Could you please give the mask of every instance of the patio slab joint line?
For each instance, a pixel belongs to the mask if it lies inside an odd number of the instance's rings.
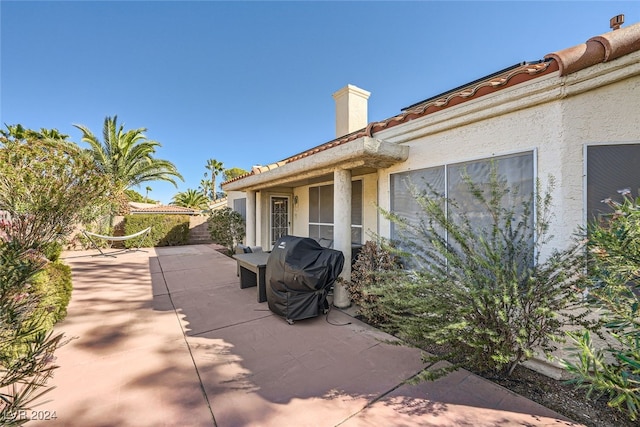
[[[188,342],[186,333],[182,324],[170,291],[168,287],[161,261],[160,256],[158,256],[158,263],[165,287],[175,315],[179,325],[192,362],[194,368],[197,376],[201,391],[210,413],[213,421],[213,426],[218,427],[215,417],[214,413],[205,388],[193,354],[191,347]]]
[[[199,332],[191,335],[189,336],[195,337],[212,332],[217,331],[224,329],[225,329],[239,325],[250,323],[264,319],[273,315],[269,314],[264,316],[244,321],[241,321],[234,323],[211,329],[204,331]]]
[[[381,400],[388,395],[409,382],[410,381],[415,378],[430,367],[434,365],[432,363],[422,369],[388,390],[382,393],[375,398],[370,401],[363,407],[359,410],[350,415],[342,421],[334,426],[337,427],[344,424],[344,423],[357,416],[365,410]]]

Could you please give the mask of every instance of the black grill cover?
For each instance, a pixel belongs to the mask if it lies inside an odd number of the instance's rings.
[[[327,305],[326,301],[327,293],[341,272],[344,264],[344,255],[339,251],[320,246],[314,239],[294,236],[283,236],[276,242],[267,262],[265,275],[268,306],[271,311],[291,321],[318,316]]]

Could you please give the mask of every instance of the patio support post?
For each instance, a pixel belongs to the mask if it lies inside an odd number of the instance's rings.
[[[342,271],[340,277],[347,281],[350,281],[351,275],[351,202],[352,192],[351,171],[339,169],[334,171],[334,233],[333,231],[334,243],[333,248],[342,251],[345,259],[344,266]],[[349,307],[351,303],[348,292],[345,286],[337,283],[334,286],[334,306],[341,308]]]
[[[249,246],[255,246],[256,244],[256,191],[250,190],[246,192],[246,244]]]

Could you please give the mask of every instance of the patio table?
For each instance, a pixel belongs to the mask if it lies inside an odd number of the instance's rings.
[[[265,274],[266,266],[270,253],[268,252],[259,252],[255,253],[245,253],[232,255],[237,262],[240,281],[240,289],[257,286],[257,301],[261,303],[266,301],[266,287]]]

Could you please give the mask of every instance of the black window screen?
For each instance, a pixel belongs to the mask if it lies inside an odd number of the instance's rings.
[[[625,144],[618,145],[588,146],[586,163],[587,167],[587,188],[586,205],[587,221],[592,221],[603,215],[611,214],[611,208],[601,201],[607,198],[619,201],[623,199],[617,191],[629,188],[635,198],[640,194],[640,144]]]

